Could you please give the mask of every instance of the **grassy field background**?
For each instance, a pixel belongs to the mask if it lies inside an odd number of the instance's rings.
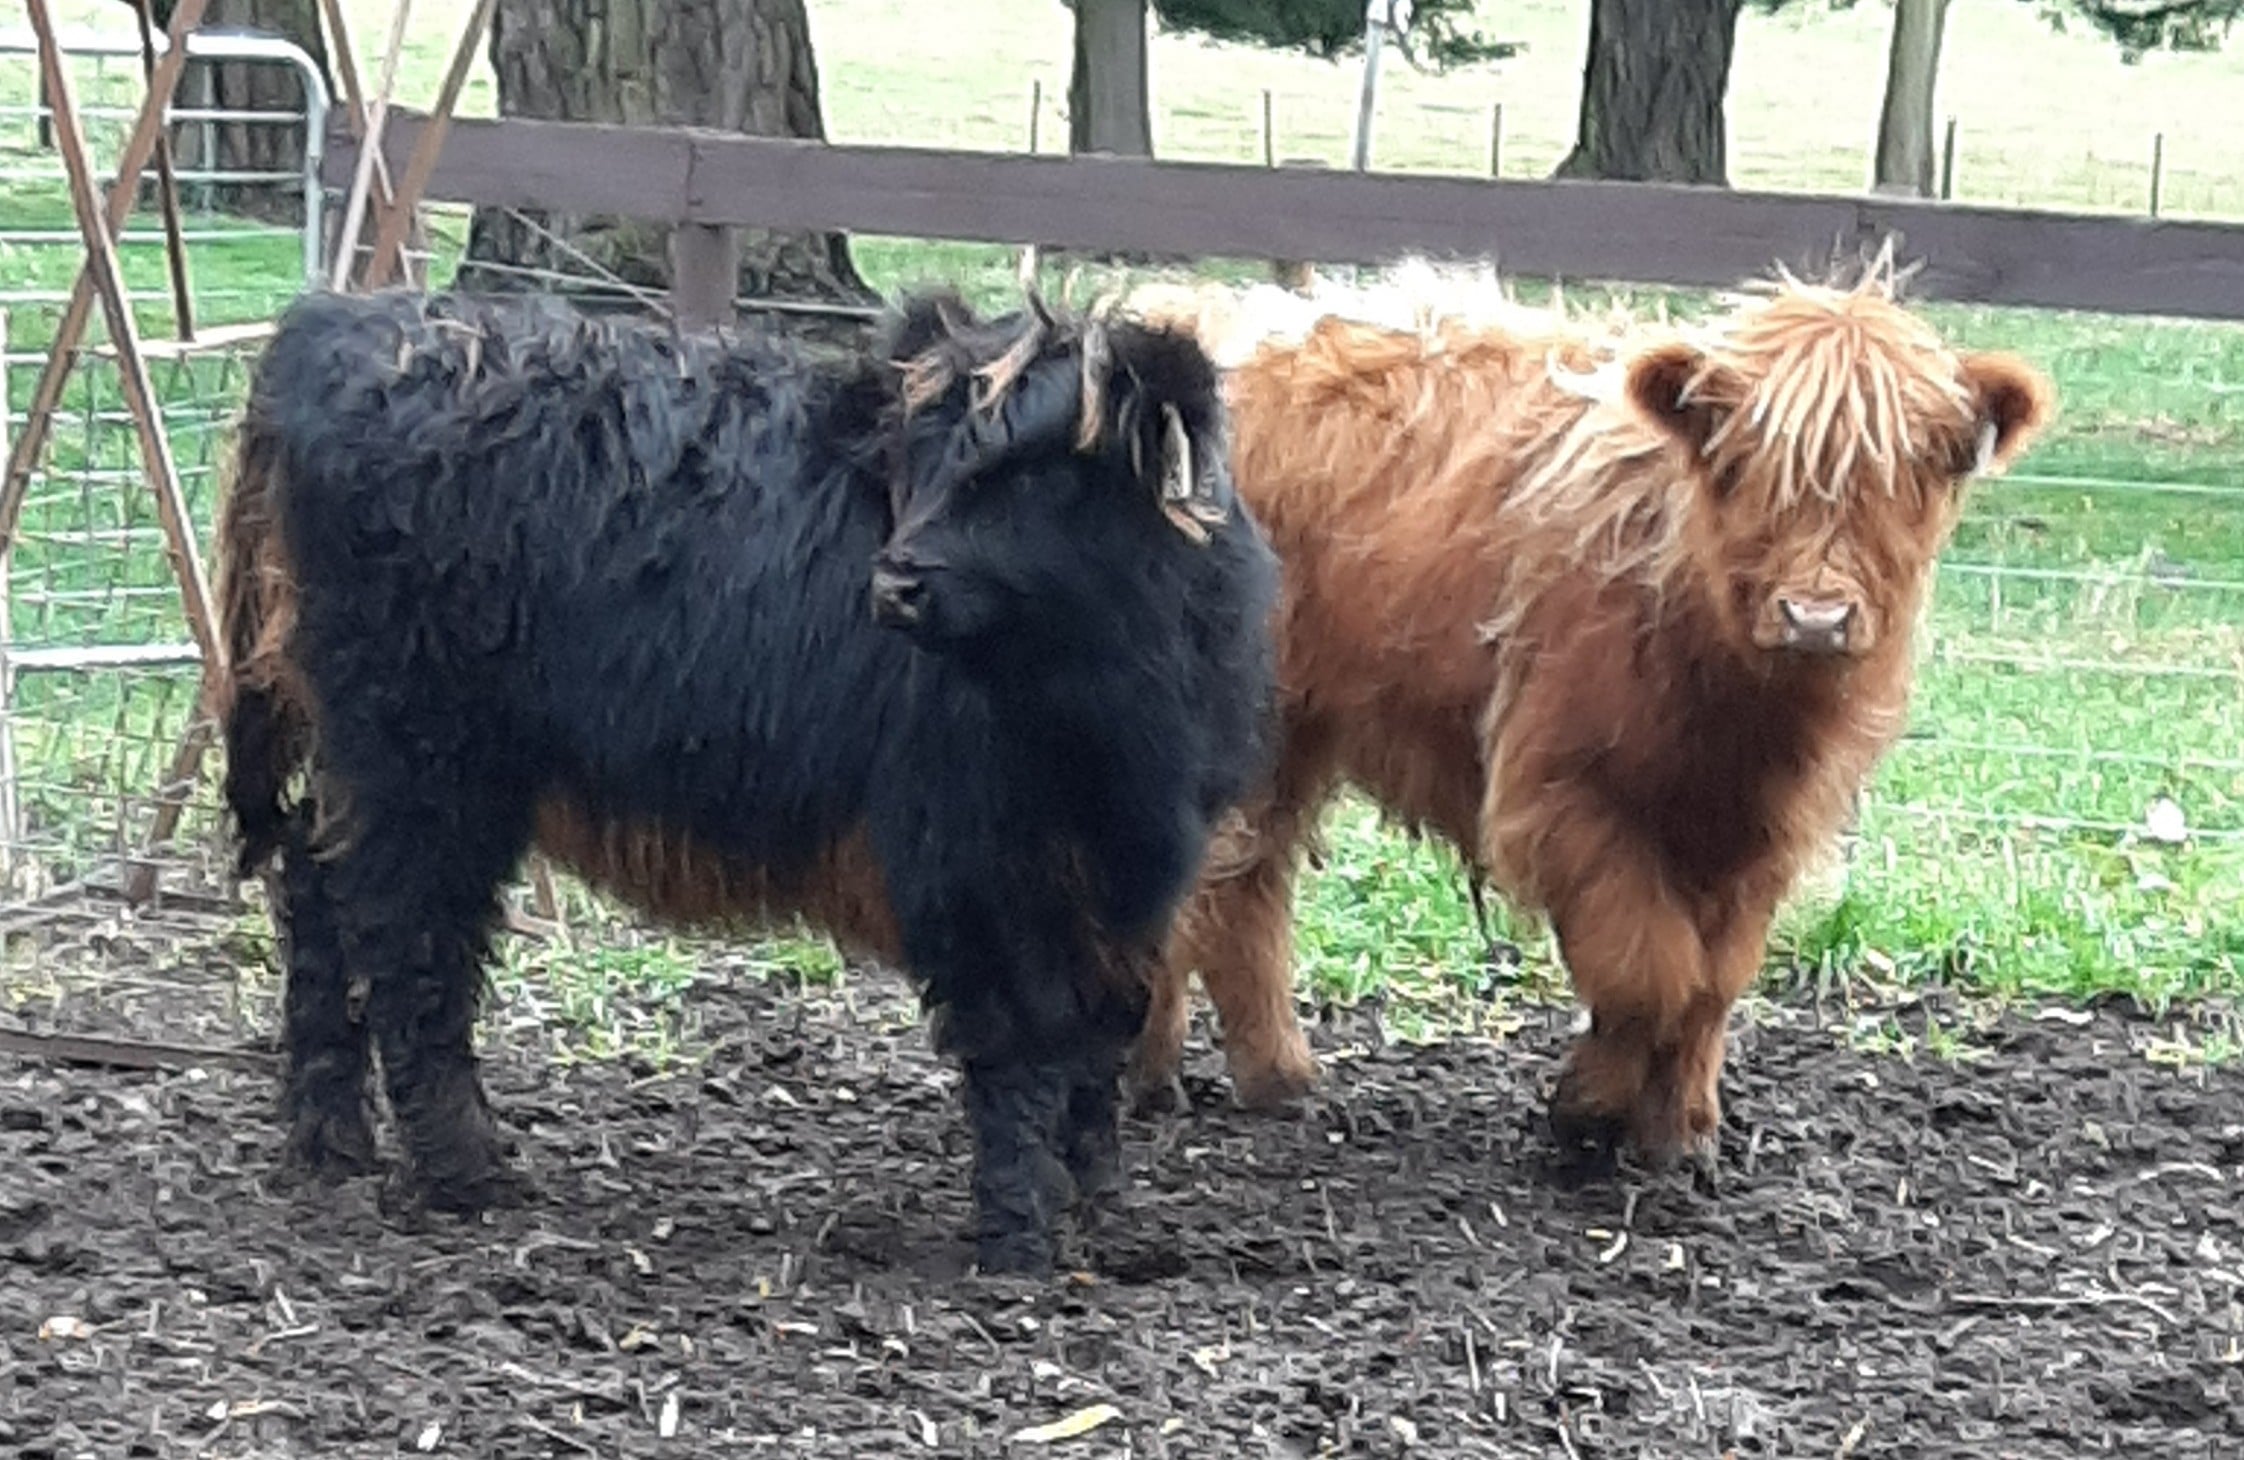
[[[1955,982],[1994,994],[2132,989],[2158,997],[2238,990],[2244,921],[2244,328],[1937,305],[1927,310],[1963,344],[2019,349],[2056,376],[2064,403],[2057,429],[2012,478],[1981,487],[1941,582],[1913,730],[1875,782],[1849,865],[1806,890],[1784,920],[1771,963],[1781,976]],[[2027,3],[1984,0],[1951,12],[1939,110],[1959,117],[1959,198],[2085,209],[2141,209],[2154,132],[2165,132],[2167,213],[2244,220],[2244,39],[2227,53],[2122,61],[2097,37],[2053,34]],[[904,140],[1007,150],[1026,145],[1031,81],[1043,81],[1045,148],[1063,140],[1069,14],[1054,0],[961,0],[934,26],[907,0],[810,0],[829,131],[838,140]],[[1453,858],[1386,833],[1371,810],[1351,801],[1334,813],[1331,860],[1302,891],[1302,979],[1317,997],[1386,996],[1404,1023],[1488,1017],[1509,996],[1564,987],[1546,939],[1501,915],[1525,966],[1492,974]],[[182,638],[144,505],[117,494],[136,464],[113,381],[97,368],[81,385],[16,561],[16,634],[25,644]],[[1842,191],[1861,187],[1879,99],[1889,10],[1864,5],[1846,14],[1743,20],[1730,105],[1732,177],[1741,186]],[[1526,0],[1488,8],[1490,31],[1528,44],[1519,59],[1438,78],[1390,68],[1373,155],[1377,167],[1485,173],[1491,105],[1504,105],[1504,174],[1544,174],[1571,139],[1587,3]],[[1261,93],[1272,91],[1279,156],[1346,161],[1356,70],[1163,35],[1153,49],[1157,147],[1167,157],[1259,158]],[[27,679],[18,731],[28,762],[52,772],[39,814],[101,822],[123,813],[85,788],[153,785],[186,697],[179,676]],[[679,989],[708,950],[625,926],[572,890],[575,915],[602,932],[561,946],[509,941],[502,956],[604,1047],[643,1018],[644,995]],[[12,298],[11,350],[35,351],[77,264],[75,249],[25,239],[71,224],[49,157],[31,152],[28,122],[0,121],[0,297]],[[298,286],[295,240],[262,235],[199,240],[193,266],[205,320],[261,317]],[[199,520],[209,522],[212,454],[239,378],[238,360],[159,370]],[[859,263],[883,287],[943,276],[994,299],[1010,289],[1011,255],[1000,249],[863,238]],[[468,7],[426,0],[416,5],[398,95],[425,105]],[[797,939],[731,956],[817,978],[835,973],[830,951]],[[150,329],[163,329],[161,253],[139,242],[125,260]],[[132,66],[113,63],[104,77],[81,71],[89,97],[131,104]],[[67,0],[64,21],[116,30],[120,12],[99,0]],[[29,101],[29,66],[0,57],[0,106]],[[349,0],[363,49],[387,28],[383,0]],[[2150,829],[2162,800],[2180,809],[2190,836],[2169,844]],[[488,70],[479,64],[464,109],[491,111]],[[1633,289],[1687,311],[1707,302],[1689,291]],[[33,372],[19,363],[9,384],[20,410]],[[126,531],[131,551],[103,551],[101,534]],[[118,124],[105,123],[102,160],[114,156]]]

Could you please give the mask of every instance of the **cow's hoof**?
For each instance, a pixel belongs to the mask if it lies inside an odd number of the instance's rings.
[[[1260,1113],[1278,1113],[1296,1108],[1314,1091],[1322,1074],[1313,1056],[1305,1048],[1286,1054],[1268,1064],[1250,1068],[1233,1068],[1234,1099],[1243,1109]]]
[[[1125,1090],[1130,1113],[1140,1117],[1162,1115],[1189,1115],[1194,1107],[1180,1074],[1173,1069],[1159,1076],[1133,1071],[1126,1081]]]
[[[1075,1204],[1086,1206],[1098,1204],[1123,1189],[1126,1183],[1118,1131],[1074,1132],[1066,1164]]]
[[[1609,1174],[1616,1168],[1621,1148],[1629,1136],[1631,1123],[1627,1116],[1588,1099],[1571,1068],[1562,1077],[1549,1105],[1548,1124],[1560,1166],[1572,1174],[1588,1176]]]
[[[362,1109],[342,1113],[303,1109],[293,1119],[281,1153],[279,1176],[283,1184],[296,1184],[306,1181],[335,1181],[368,1174],[377,1169],[378,1161],[372,1129]]]
[[[509,1147],[486,1125],[443,1148],[440,1153],[422,1152],[413,1172],[409,1194],[414,1205],[426,1211],[469,1216],[486,1211],[527,1205],[537,1193],[534,1181],[511,1165]]]
[[[1051,1272],[1055,1258],[1055,1248],[1048,1234],[1037,1231],[1014,1231],[984,1232],[977,1241],[976,1263],[981,1273],[990,1275],[1037,1276]]]

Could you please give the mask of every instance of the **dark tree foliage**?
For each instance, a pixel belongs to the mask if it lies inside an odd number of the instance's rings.
[[[1153,10],[1166,27],[1215,39],[1304,52],[1330,61],[1360,49],[1364,32],[1363,0],[1153,0]],[[1402,48],[1410,58],[1439,68],[1503,58],[1518,54],[1520,43],[1491,40],[1472,27],[1477,0],[1414,0]]]
[[[2021,0],[2032,5],[2053,28],[2063,33],[2080,22],[2117,43],[2123,60],[2131,65],[2156,50],[2199,51],[2219,49],[2235,22],[2244,15],[2244,0]],[[1748,0],[1752,8],[1766,13],[1797,8],[1804,0]],[[1806,0],[1832,10],[1853,9],[1861,0]]]
[[[2237,18],[2244,13],[2244,0],[2032,0],[2052,25],[2062,31],[2077,18],[2118,43],[2124,60],[2133,63],[2152,50],[2199,51],[2218,49]]]

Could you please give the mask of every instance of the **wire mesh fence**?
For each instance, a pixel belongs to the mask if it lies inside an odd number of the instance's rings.
[[[59,904],[81,889],[117,890],[148,866],[174,898],[230,900],[233,889],[222,873],[211,763],[190,766],[182,751],[196,718],[200,668],[114,351],[99,328],[75,353],[0,559],[0,908]],[[208,544],[223,435],[265,321],[316,266],[328,209],[316,177],[328,103],[318,70],[301,49],[272,35],[208,28],[191,36],[181,96],[169,113],[188,308],[178,308],[150,169],[116,250],[144,341],[156,401],[194,531]],[[35,387],[85,255],[40,77],[35,35],[0,31],[0,319],[0,437],[28,430]],[[64,32],[60,47],[97,179],[111,178],[145,94],[144,57],[132,32]],[[298,104],[249,110],[218,105],[215,77],[221,67],[276,75]]]
[[[148,846],[159,804],[168,798],[186,805],[173,845],[163,853],[167,886],[222,894],[208,763],[188,786],[171,784],[174,763],[196,713],[200,668],[152,492],[147,486],[113,351],[81,354],[45,457],[33,474],[6,562],[5,716],[0,724],[13,774],[0,833],[0,892],[28,902],[88,882],[117,885]],[[254,338],[237,335],[211,349],[155,351],[149,363],[192,522],[207,541],[215,510],[224,427],[239,399]],[[11,384],[29,378],[44,339],[18,340],[11,315],[5,354]]]
[[[261,319],[316,269],[327,231],[327,198],[317,179],[330,102],[319,69],[302,47],[261,31],[205,27],[189,36],[179,95],[168,112],[183,240],[193,252],[198,272],[190,294],[197,320]],[[39,316],[66,298],[82,249],[38,71],[38,39],[29,29],[0,30],[0,189],[9,204],[0,224],[0,258],[9,264],[0,302],[20,315],[18,328],[28,338]],[[59,37],[86,142],[105,181],[138,114],[145,90],[141,46],[130,33],[65,31]],[[117,245],[130,282],[159,307],[168,297],[153,168],[141,180],[140,202]],[[298,100],[293,107],[222,105],[218,75],[245,71],[281,79]],[[268,266],[278,245],[294,245],[301,267],[275,277]],[[175,332],[176,320],[150,318],[153,328]],[[152,44],[160,57],[169,42],[159,33]]]

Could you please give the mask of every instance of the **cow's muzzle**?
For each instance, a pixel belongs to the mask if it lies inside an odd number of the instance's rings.
[[[1819,656],[1841,655],[1848,651],[1857,614],[1856,604],[1848,600],[1780,597],[1777,604],[1782,626],[1781,647],[1796,653]]]
[[[927,596],[926,583],[922,575],[880,560],[873,568],[870,595],[872,616],[877,624],[886,627],[904,629],[916,628],[925,616]]]

